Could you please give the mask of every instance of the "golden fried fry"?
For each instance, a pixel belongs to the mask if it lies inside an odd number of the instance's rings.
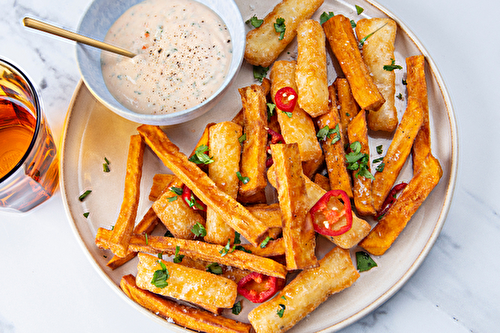
[[[315,247],[316,245],[314,229],[311,220],[306,219],[308,210],[306,204],[306,198],[307,194],[299,156],[298,144],[293,144],[272,144],[271,147],[274,164],[278,195],[281,211],[287,270],[303,269],[317,266],[317,260],[315,254]]]
[[[358,47],[358,43],[355,36],[349,19],[342,15],[335,15],[323,24],[323,27],[331,48],[341,67],[344,74],[349,82],[354,98],[361,108],[367,110],[378,110],[385,101],[374,82],[363,60]]]
[[[359,245],[373,255],[382,255],[387,251],[405,227],[411,218],[438,183],[442,175],[442,170],[439,161],[429,153],[421,166],[392,206],[368,235],[368,236],[361,241]]]
[[[285,247],[283,238],[279,238],[277,239],[269,241],[266,246],[263,247],[259,246],[255,247],[250,244],[243,244],[243,247],[247,250],[251,251],[252,254],[263,257],[273,257],[285,255]]]
[[[171,297],[193,303],[201,306],[205,308],[231,308],[235,301],[237,294],[237,286],[235,282],[226,278],[204,271],[162,260],[157,257],[148,254],[138,253],[139,263],[137,269],[136,283],[138,287],[165,296]],[[167,286],[163,287],[153,284],[153,277],[156,270],[163,271],[160,262],[164,264],[169,277],[166,280]]]
[[[182,182],[192,190],[195,195],[209,207],[217,212],[234,230],[238,232],[250,242],[254,245],[258,245],[263,239],[267,230],[266,226],[233,198],[229,196],[219,189],[212,180],[193,163],[189,161],[185,155],[179,152],[179,150],[157,126],[143,125],[138,128],[139,133],[143,136],[146,142],[168,168],[181,179]]]
[[[316,20],[308,19],[299,24],[297,31],[298,52],[297,61],[297,65],[295,73],[295,79],[298,90],[298,105],[312,117],[317,117],[328,112],[328,84],[326,58],[325,35],[321,26]]]
[[[282,230],[281,211],[278,203],[268,205],[266,204],[258,204],[245,207],[249,210],[249,212],[260,220],[264,222],[269,228],[268,232],[268,236],[275,239],[281,234]]]
[[[231,121],[241,126],[242,127],[244,127],[244,118],[243,107],[233,118]],[[264,90],[264,94],[267,96],[269,94],[271,85],[270,81],[268,78],[264,78],[262,81],[261,86]]]
[[[329,112],[323,116],[316,118],[317,125],[320,130],[328,126],[328,130],[334,130],[338,127],[338,132],[330,134],[326,139],[326,141],[321,141],[325,157],[330,184],[331,189],[339,189],[345,191],[351,199],[353,197],[351,179],[346,167],[345,153],[344,146],[347,135],[344,136],[343,125],[339,117],[339,113],[337,108],[335,87],[332,85],[328,87],[330,99]]]
[[[267,201],[265,190],[265,188],[254,194],[249,196],[245,196],[238,192],[237,201],[244,205],[255,204],[265,204]]]
[[[309,115],[297,105],[296,105],[290,117],[276,107],[276,111],[282,135],[286,143],[297,143],[299,146],[301,161],[318,160],[322,154],[321,148],[316,136],[316,132],[313,121]],[[274,102],[274,97],[277,91],[284,87],[290,87],[297,91],[295,80],[295,71],[296,63],[293,61],[276,61],[273,65],[270,76],[271,82],[271,95]]]
[[[427,90],[425,71],[425,57],[421,55],[406,58],[407,72],[407,84],[408,98],[412,97],[418,99],[421,104],[423,112],[423,123],[414,141],[412,149],[413,169],[415,173],[431,150],[431,141],[429,119],[429,112]]]
[[[110,239],[110,248],[114,254],[120,257],[124,257],[127,253],[128,245],[135,223],[140,196],[140,183],[142,175],[143,154],[145,146],[143,141],[139,135],[132,135],[130,140],[129,149],[127,160],[125,183],[124,196],[119,215],[114,227],[112,235]]]
[[[313,180],[314,183],[320,186],[323,190],[327,191],[331,190],[330,182],[329,181],[328,177],[324,176],[323,175],[318,173],[319,174],[316,174]]]
[[[245,59],[251,64],[256,66],[269,67],[277,58],[289,43],[293,40],[297,33],[297,28],[300,22],[311,17],[323,2],[323,0],[310,0],[306,1],[298,0],[283,0],[265,17],[262,25],[258,28],[251,30],[246,37]],[[283,18],[286,26],[286,32],[280,41],[280,33],[276,31],[274,25],[278,18]]]
[[[242,177],[248,177],[248,181],[240,183],[239,193],[243,196],[250,196],[254,195],[265,188],[267,184],[266,174],[265,176],[267,155],[266,151],[267,139],[267,112],[266,97],[263,88],[257,84],[251,86],[238,89],[241,97],[244,113],[244,129],[245,137],[241,159],[241,164],[240,168]]]
[[[209,333],[250,333],[251,329],[251,325],[239,322],[222,316],[218,316],[204,310],[198,309],[194,307],[179,304],[145,290],[139,288],[136,284],[136,278],[132,275],[127,275],[122,277],[120,284],[121,288],[127,296],[139,304],[153,313],[165,318],[170,319],[177,325],[196,331],[201,331]]]
[[[334,81],[333,86],[334,86],[338,96],[338,109],[340,118],[341,130],[345,144],[348,143],[347,128],[352,119],[357,115],[359,111],[359,107],[354,98],[352,94],[351,89],[348,82],[345,78],[338,78]]]
[[[414,97],[408,99],[408,104],[400,124],[399,124],[392,141],[383,160],[384,166],[383,171],[375,173],[375,179],[372,184],[372,192],[373,204],[376,211],[380,211],[382,204],[393,186],[406,160],[410,153],[415,138],[423,122],[423,111],[420,102]]]
[[[352,285],[360,276],[353,264],[348,250],[345,250],[335,247],[319,261],[319,267],[304,270],[281,291],[272,299],[260,305],[249,313],[248,317],[253,327],[257,333],[270,333],[285,332],[315,309],[331,295],[339,292]],[[282,315],[278,315],[279,309],[282,309]]]
[[[153,184],[150,191],[149,195],[149,199],[150,201],[154,201],[158,199],[160,197],[164,190],[171,182],[175,177],[175,175],[169,174],[155,174],[153,178]]]
[[[394,44],[396,36],[397,27],[396,22],[388,18],[373,18],[371,19],[362,19],[357,22],[356,29],[358,40],[366,38],[362,50],[363,59],[369,71],[372,75],[375,84],[385,100],[385,103],[377,110],[367,112],[367,118],[368,128],[375,131],[382,131],[391,132],[395,130],[398,124],[397,111],[395,105],[395,71],[384,70],[384,65],[391,65],[395,58],[394,53]]]
[[[194,225],[198,223],[205,225],[205,220],[199,213],[194,210],[182,199],[181,195],[174,192],[176,190],[181,191],[183,184],[176,176],[175,178],[160,197],[153,204],[153,208],[156,214],[168,230],[177,238],[190,239],[194,239],[195,236],[191,230]]]
[[[371,215],[376,215],[376,212],[373,206],[371,194],[372,182],[372,178],[367,178],[361,175],[355,175],[360,171],[355,169],[352,173],[353,185],[353,197],[357,213],[362,216]],[[351,122],[348,127],[348,135],[350,144],[357,142],[361,143],[361,153],[369,155],[370,154],[368,140],[368,129],[365,114],[365,110],[362,110]],[[367,164],[367,169],[370,173],[370,162],[368,159]]]
[[[303,172],[305,176],[311,179],[323,164],[325,160],[325,158],[324,154],[322,154],[319,159],[311,160],[302,162],[302,166]]]

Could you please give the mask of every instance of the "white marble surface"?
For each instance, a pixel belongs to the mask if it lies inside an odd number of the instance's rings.
[[[383,306],[342,332],[500,332],[500,268],[495,258],[500,251],[500,205],[496,191],[499,187],[497,145],[500,140],[498,104],[493,101],[498,97],[500,46],[497,34],[500,3],[492,0],[465,1],[429,0],[412,1],[380,0],[381,4],[405,22],[429,51],[441,72],[453,101],[459,132],[460,147],[458,180],[452,205],[442,233],[424,263],[404,287]],[[63,206],[60,191],[47,202],[26,215],[0,214],[0,333],[27,332],[151,332],[165,329],[136,311],[111,290],[91,266],[71,231]],[[73,43],[26,30],[21,24],[22,17],[30,15],[74,30],[90,0],[0,0],[2,15],[0,22],[0,55],[11,59],[27,72],[40,88],[48,119],[55,138],[59,141],[70,99],[79,79]]]

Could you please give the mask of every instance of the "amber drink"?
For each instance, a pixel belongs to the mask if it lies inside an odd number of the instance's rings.
[[[15,66],[7,61],[0,59],[0,210],[8,210],[25,212],[33,208],[51,197],[57,187],[59,176],[57,150],[41,107],[41,102],[34,87],[26,76]]]

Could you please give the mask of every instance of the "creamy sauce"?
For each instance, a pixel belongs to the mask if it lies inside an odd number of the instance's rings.
[[[121,104],[138,113],[153,114],[165,114],[184,110],[200,104],[216,92],[223,82],[231,61],[232,46],[227,28],[220,18],[208,7],[192,0],[147,0],[132,7],[123,14],[112,26],[105,37],[105,41],[129,50],[138,55],[133,58],[118,56],[108,52],[102,52],[102,69],[104,80],[110,92]]]

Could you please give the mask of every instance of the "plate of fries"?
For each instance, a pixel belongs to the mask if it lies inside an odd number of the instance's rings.
[[[419,41],[399,19],[373,1],[262,1],[252,4],[236,0],[248,27],[246,59],[230,90],[213,110],[195,120],[166,127],[138,124],[118,116],[95,99],[83,83],[78,84],[68,112],[62,144],[61,188],[67,214],[78,241],[100,275],[124,300],[155,321],[175,332],[203,331],[208,332],[333,332],[348,326],[374,310],[396,293],[420,266],[439,235],[451,203],[457,171],[458,136],[451,102],[436,66]],[[260,293],[263,280],[273,293],[256,304],[249,299]],[[246,282],[258,289],[244,290]]]

